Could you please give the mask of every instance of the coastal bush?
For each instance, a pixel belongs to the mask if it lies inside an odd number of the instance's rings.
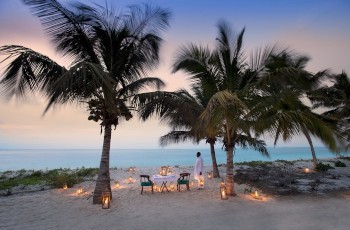
[[[55,188],[62,188],[64,183],[66,183],[68,187],[73,187],[74,185],[79,183],[83,181],[83,179],[75,174],[71,174],[64,172],[62,173],[57,172],[53,173],[49,173],[51,174],[47,177],[47,183],[51,186]]]
[[[325,172],[329,170],[330,169],[334,169],[334,167],[333,167],[328,164],[318,163],[315,168],[316,171],[321,172]]]
[[[49,185],[55,188],[62,188],[64,183],[67,183],[68,187],[72,187],[74,185],[83,181],[83,177],[90,176],[95,176],[98,172],[98,168],[84,168],[74,171],[67,169],[55,169],[47,171],[43,171],[39,170],[38,171],[30,170],[26,170],[22,169],[17,171],[11,171],[12,174],[4,172],[1,177],[0,186],[0,190],[8,189],[17,186],[23,185],[23,186],[40,184]],[[13,174],[14,176],[10,175]]]
[[[244,162],[236,163],[236,165],[246,165],[252,167],[256,167],[260,166],[262,167],[267,166],[272,164],[272,162],[266,161],[251,161],[249,162]]]
[[[46,179],[45,174],[41,171],[27,171],[22,169],[16,172],[14,172],[18,175],[10,178],[6,178],[0,182],[0,190],[2,190],[21,185],[28,186],[26,185],[44,184],[46,183]],[[30,174],[29,175],[30,172],[34,172]]]
[[[77,170],[75,173],[78,177],[92,177],[96,175],[97,174],[98,174],[99,169],[97,168],[86,168],[82,167],[82,168]]]
[[[346,164],[338,160],[338,161],[335,162],[335,167],[346,167]]]

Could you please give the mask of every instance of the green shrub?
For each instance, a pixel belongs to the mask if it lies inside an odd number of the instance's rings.
[[[97,168],[86,168],[82,167],[82,168],[77,170],[75,173],[78,177],[92,177],[96,175],[98,173],[99,169]]]
[[[66,183],[68,187],[73,187],[74,185],[79,183],[83,181],[82,178],[77,176],[73,174],[69,174],[64,172],[62,173],[57,172],[55,173],[51,173],[47,178],[47,183],[53,187],[56,188],[62,188],[64,183]]]
[[[319,172],[325,172],[329,170],[330,169],[334,169],[334,167],[333,167],[328,164],[318,163],[316,166],[315,170]]]
[[[338,161],[335,162],[335,167],[346,167],[346,164],[338,160]]]
[[[17,176],[12,178],[6,178],[2,181],[0,183],[0,190],[6,189],[20,185],[31,185],[47,183],[46,182],[45,174],[41,171],[35,171],[31,174],[27,175],[28,171],[29,173],[31,171],[20,170]]]

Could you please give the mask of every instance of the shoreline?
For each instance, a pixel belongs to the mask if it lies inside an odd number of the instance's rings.
[[[305,190],[301,193],[275,194],[265,188],[259,187],[265,183],[264,175],[261,175],[258,181],[247,180],[246,183],[240,183],[239,174],[254,175],[267,169],[267,175],[276,175],[268,168],[271,166],[277,169],[285,169],[286,164],[291,165],[290,162],[276,162],[268,165],[255,162],[250,165],[235,165],[235,182],[237,196],[228,198],[228,200],[221,200],[219,188],[221,181],[224,177],[225,167],[218,167],[222,178],[205,179],[204,190],[198,190],[192,185],[189,192],[183,188],[180,192],[176,191],[151,193],[150,189],[146,187],[142,195],[140,194],[141,188],[139,181],[139,174],[155,174],[159,171],[159,167],[143,167],[137,168],[134,174],[129,172],[127,168],[111,170],[111,179],[120,181],[120,187],[116,188],[113,180],[111,181],[113,198],[109,209],[102,209],[100,205],[92,205],[92,194],[95,184],[96,176],[77,184],[66,190],[59,188],[28,192],[21,192],[7,196],[0,196],[0,228],[25,230],[26,229],[71,229],[77,227],[85,229],[128,229],[139,230],[150,229],[154,230],[163,229],[173,230],[182,228],[203,230],[216,229],[230,230],[234,228],[245,229],[267,229],[271,230],[290,229],[309,229],[314,230],[327,229],[347,230],[350,223],[347,213],[350,201],[350,159],[342,160],[348,166],[341,168],[330,169],[328,173],[322,173],[323,185],[318,186],[317,190]],[[290,170],[306,177],[295,185],[310,187],[306,180],[315,180],[308,174],[300,174],[300,167],[311,166],[311,162],[299,161],[292,164],[297,171]],[[186,171],[193,173],[193,168],[180,166],[177,168],[173,167],[172,171],[177,175],[181,172]],[[245,190],[251,188],[259,190],[261,199],[256,199]],[[81,196],[76,192],[80,186],[86,191]],[[337,175],[339,172],[340,177],[335,179],[327,178],[332,174]],[[203,171],[207,172],[213,169],[209,166],[205,166]],[[128,176],[133,176],[133,183],[128,182]],[[334,190],[329,191],[326,186],[333,186]],[[289,177],[284,176],[279,178],[284,180]],[[320,173],[310,173],[316,175]]]
[[[319,159],[320,162],[333,168],[323,172],[317,172],[312,170],[313,167],[312,160],[301,160],[287,161],[283,160],[269,161],[259,161],[239,162],[234,165],[234,176],[235,184],[241,184],[258,189],[267,194],[274,195],[320,194],[326,193],[334,191],[350,189],[350,157],[336,157],[338,158]],[[51,173],[73,175],[76,173],[81,176],[73,182],[75,187],[87,181],[91,181],[93,187],[97,177],[98,168],[85,168],[84,167],[74,169],[64,168],[49,170],[21,170],[0,172],[0,196],[12,195],[18,193],[55,189],[58,185],[53,186],[46,181],[45,177],[51,176]],[[113,181],[118,181],[128,184],[126,177],[132,176],[135,184],[140,174],[153,175],[159,172],[160,166],[158,167],[137,167],[136,172],[132,173],[128,172],[128,168],[118,168],[114,167],[110,168],[111,187],[115,186]],[[31,181],[21,184],[21,180],[19,180],[19,185],[11,186],[4,184],[3,181],[24,177],[36,176],[38,174],[42,176],[41,183],[36,183]],[[193,176],[193,166],[185,166],[175,165],[170,167],[176,176],[183,172],[189,172]],[[225,164],[219,164],[218,167],[221,178],[211,178],[214,180],[224,180],[226,171]],[[204,165],[204,171],[205,181],[212,181],[207,178],[207,173],[212,171],[212,165]],[[347,167],[334,167],[334,163],[339,160],[344,163]],[[311,169],[310,173],[303,172],[305,168]]]

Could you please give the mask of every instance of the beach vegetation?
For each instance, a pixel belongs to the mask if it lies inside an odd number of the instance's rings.
[[[64,173],[59,173],[56,171],[57,172],[49,173],[46,177],[46,183],[54,188],[62,188],[64,184],[67,184],[68,187],[72,187],[76,184],[81,183],[83,180],[83,178],[75,173],[70,173],[62,172]]]
[[[239,162],[235,164],[238,165],[244,165],[252,167],[265,167],[273,164],[273,162],[269,161],[251,161],[247,162]]]
[[[39,92],[49,100],[45,112],[55,105],[70,104],[80,104],[85,106],[89,112],[88,119],[99,123],[104,137],[99,171],[93,197],[93,204],[101,203],[101,192],[111,192],[109,166],[112,125],[115,129],[121,120],[130,120],[133,116],[134,109],[129,103],[133,96],[140,92],[153,88],[159,89],[166,84],[157,77],[148,77],[148,73],[156,67],[159,61],[159,51],[162,40],[160,36],[162,31],[168,28],[168,21],[171,14],[168,10],[145,4],[138,6],[130,6],[127,13],[118,11],[107,4],[103,7],[97,4],[92,7],[83,3],[71,2],[67,7],[54,0],[24,0],[23,2],[30,7],[32,13],[40,19],[45,30],[58,51],[72,61],[68,68],[60,65],[48,57],[26,47],[15,45],[7,45],[0,47],[0,54],[6,56],[4,60],[11,60],[4,73],[1,83],[3,89],[2,94],[9,99],[13,97],[20,99],[34,92]],[[58,183],[70,177],[66,175],[58,175],[56,179]]]
[[[329,170],[329,169],[333,169],[335,168],[329,165],[331,164],[328,164],[318,163],[315,168],[315,171],[320,172],[325,172]]]
[[[0,182],[0,190],[6,189],[17,186],[24,185],[22,186],[41,184],[50,186],[54,188],[62,188],[63,184],[67,183],[68,187],[72,187],[76,184],[80,183],[87,177],[91,177],[95,176],[98,172],[98,168],[80,168],[73,170],[60,168],[62,169],[45,170],[47,171],[37,170],[25,170],[11,171],[11,174],[5,172],[1,175]]]
[[[346,167],[346,164],[343,162],[338,160],[338,162],[337,160],[334,164],[335,167]]]
[[[78,177],[93,177],[97,175],[99,171],[99,169],[97,168],[87,168],[81,167],[83,168],[78,168],[75,173]]]

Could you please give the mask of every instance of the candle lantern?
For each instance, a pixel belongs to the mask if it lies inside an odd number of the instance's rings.
[[[102,209],[108,209],[110,206],[110,199],[111,195],[110,197],[110,192],[103,192],[102,195]]]
[[[81,195],[85,192],[84,191],[82,187],[79,187],[77,191],[78,196],[79,195]]]
[[[128,182],[129,184],[133,183],[133,178],[130,176],[129,175]]]
[[[158,187],[156,183],[154,183],[153,186],[153,190],[157,191],[157,187]]]
[[[201,188],[205,187],[204,186],[204,177],[202,176],[200,176],[198,181],[200,189]]]
[[[66,190],[68,187],[67,183],[64,183],[63,185],[63,189]]]
[[[304,173],[309,173],[310,171],[311,170],[307,167],[307,169],[306,167],[304,171],[306,172]]]
[[[170,184],[170,188],[173,192],[175,190],[175,186],[173,182],[171,182]]]
[[[254,194],[253,192],[253,198],[260,200],[262,199],[261,195],[259,194],[258,190],[255,190]]]
[[[118,188],[120,187],[120,185],[119,181],[115,181],[115,187]]]
[[[226,187],[224,186],[220,186],[220,191],[221,199],[223,200],[227,200],[228,199],[226,191]]]
[[[225,183],[223,179],[220,184],[221,187],[225,186]]]
[[[161,169],[161,174],[162,176],[166,176],[168,172],[168,167],[166,166],[162,166]]]
[[[207,175],[208,175],[208,179],[211,179],[212,177],[212,172],[208,172]]]
[[[195,182],[193,179],[191,182],[191,186],[194,186]]]

